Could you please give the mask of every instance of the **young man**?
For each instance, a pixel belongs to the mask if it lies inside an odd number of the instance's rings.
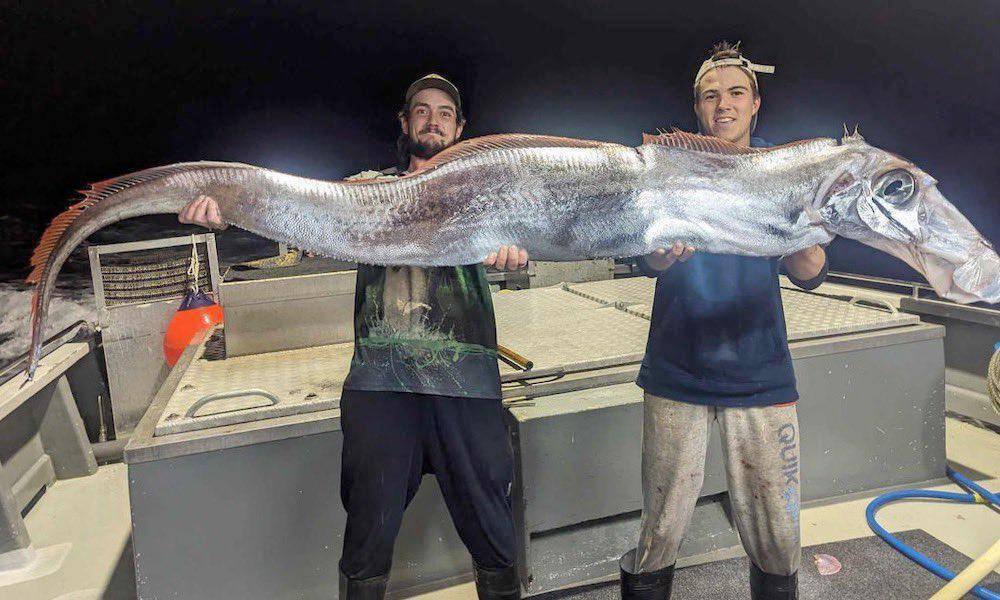
[[[394,544],[405,509],[413,498],[424,474],[434,472],[458,533],[472,555],[480,599],[519,599],[520,587],[514,566],[515,544],[510,495],[514,465],[502,413],[493,307],[483,264],[432,268],[358,265],[355,304],[355,351],[340,403],[343,435],[341,494],[348,515],[340,568],[340,600],[375,600],[384,598]],[[419,170],[431,157],[459,140],[465,123],[459,90],[445,78],[432,74],[416,80],[406,91],[404,106],[398,116],[402,132],[398,141],[400,169],[361,172],[353,179],[387,177]],[[181,213],[181,221],[214,226],[222,225],[212,199],[198,198]],[[524,249],[504,246],[483,261],[504,271],[524,268],[529,257]]]
[[[642,474],[644,504],[638,546],[621,558],[622,597],[626,599],[669,599],[677,554],[703,483],[709,426],[716,420],[721,428],[730,499],[739,534],[750,559],[752,598],[757,600],[797,598],[797,571],[800,560],[797,395],[785,328],[778,279],[779,259],[721,255],[694,254],[695,249],[679,241],[669,250],[660,250],[638,260],[645,274],[657,278],[650,333],[637,384],[645,390]],[[773,72],[773,68],[751,63],[736,48],[724,43],[704,62],[694,81],[695,109],[701,132],[743,146],[767,146],[764,141],[751,137],[761,103],[755,72]],[[801,287],[812,290],[826,277],[826,256],[818,245],[783,259],[789,279]]]

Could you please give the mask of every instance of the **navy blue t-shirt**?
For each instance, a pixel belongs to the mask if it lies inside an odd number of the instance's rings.
[[[753,257],[696,253],[687,262],[675,265],[657,277],[650,330],[646,351],[637,382],[640,387],[654,395],[689,403],[728,407],[763,406],[794,402],[798,397],[788,344],[778,279],[779,259],[775,257]],[[805,283],[804,287],[816,287],[825,275],[825,267],[820,276]],[[752,146],[769,146],[755,137]]]

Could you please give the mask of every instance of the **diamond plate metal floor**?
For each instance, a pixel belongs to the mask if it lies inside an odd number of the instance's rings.
[[[636,364],[644,352],[651,314],[650,299],[656,282],[652,279],[637,277],[495,293],[494,302],[499,342],[532,361],[535,369],[572,366],[610,358]],[[165,435],[337,407],[352,355],[352,344],[332,345],[231,358],[220,361],[195,360],[185,374],[157,424],[156,435]],[[893,307],[877,308],[795,289],[781,288],[789,340],[794,341],[908,325],[918,323],[918,316],[897,312]],[[238,396],[215,400],[192,412],[192,408],[210,395],[222,392]],[[270,400],[256,393],[243,393],[258,389],[274,395]],[[502,374],[514,371],[509,365],[501,363]]]
[[[918,316],[900,312],[876,298],[859,297],[860,303],[853,303],[839,297],[833,297],[788,286],[781,286],[781,293],[789,341],[794,341],[910,325],[919,322]],[[563,285],[563,289],[584,298],[615,307],[631,315],[651,319],[655,280],[647,277],[635,277],[622,279]]]
[[[214,361],[196,359],[184,374],[156,427],[156,436],[333,408],[337,407],[353,352],[353,343],[347,343],[262,354],[243,356]],[[210,394],[263,389],[279,399],[274,405],[260,395],[246,394],[238,397],[214,401],[190,414],[191,407]]]

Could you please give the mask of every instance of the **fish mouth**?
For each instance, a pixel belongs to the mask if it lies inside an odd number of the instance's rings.
[[[984,302],[994,304],[1000,302],[1000,260],[992,244],[936,189],[930,188],[923,193],[920,218],[892,220],[887,219],[881,224],[894,226],[882,229],[880,246],[891,254],[901,258],[921,273],[933,287],[938,296],[960,303]],[[905,241],[898,235],[904,229],[908,232],[909,240]],[[889,231],[895,228],[901,231]]]
[[[961,256],[947,255],[931,251],[922,246],[912,246],[909,263],[923,274],[939,296],[963,304],[975,302],[1000,303],[1000,258],[989,243],[980,237],[974,244],[972,249]]]
[[[1000,257],[984,242],[988,249],[960,265],[952,272],[952,281],[955,287],[960,291],[970,295],[976,300],[991,303],[1000,303]]]

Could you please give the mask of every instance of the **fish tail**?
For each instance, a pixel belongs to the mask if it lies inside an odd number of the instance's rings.
[[[121,203],[119,194],[152,181],[183,172],[221,165],[227,163],[181,163],[142,171],[92,184],[89,189],[80,192],[83,197],[54,218],[44,232],[30,259],[31,272],[25,281],[35,285],[31,309],[31,342],[26,373],[29,379],[33,378],[40,359],[47,310],[59,271],[74,249],[90,235],[103,227],[126,218],[151,214],[178,212],[184,203],[165,201],[137,194]]]

